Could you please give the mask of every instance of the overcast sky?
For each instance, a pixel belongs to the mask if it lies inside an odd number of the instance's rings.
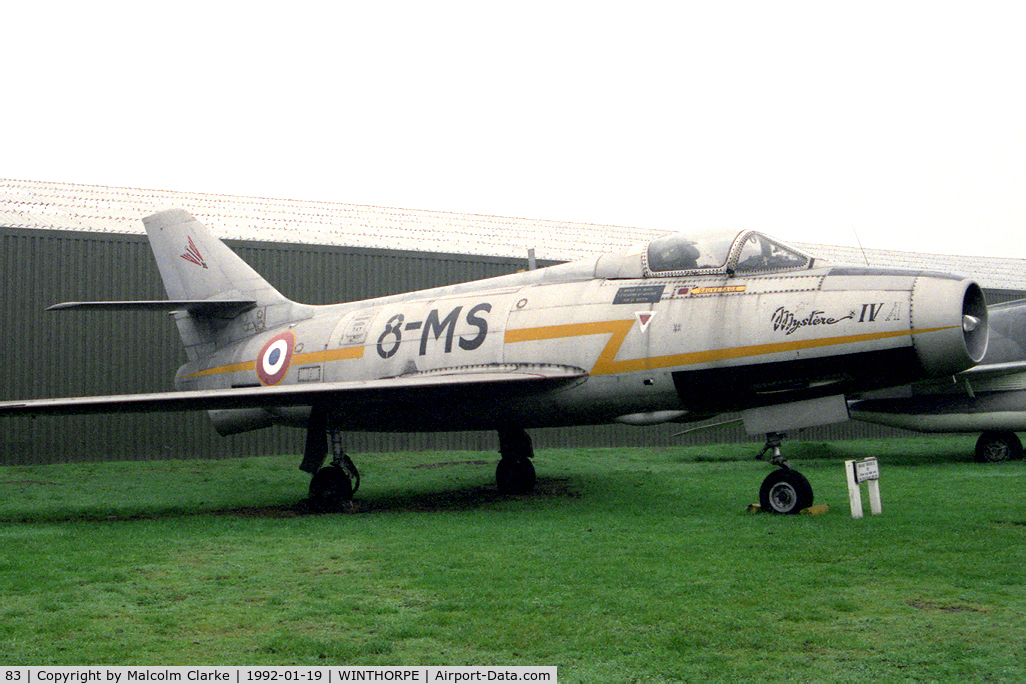
[[[856,232],[865,247],[1026,258],[1026,11],[1013,2],[630,2],[351,2],[33,2],[6,3],[0,52],[4,96],[0,177],[366,204],[700,232],[717,227],[756,228],[790,241],[854,245]]]

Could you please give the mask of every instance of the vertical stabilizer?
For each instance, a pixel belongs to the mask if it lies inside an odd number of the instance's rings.
[[[254,299],[259,307],[290,302],[189,213],[180,209],[171,209],[154,214],[143,219],[153,253],[170,300],[237,299]]]
[[[185,307],[175,312],[175,319],[190,362],[196,362],[211,355],[221,345],[258,333],[269,327],[290,321],[301,307],[287,299],[202,224],[185,210],[171,209],[146,217],[143,221],[156,262],[170,300],[184,301],[213,300],[220,311],[206,312],[200,307]],[[223,304],[234,300],[243,301],[247,304],[231,313]]]

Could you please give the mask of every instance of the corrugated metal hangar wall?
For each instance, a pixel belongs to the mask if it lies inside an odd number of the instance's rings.
[[[0,228],[0,266],[3,273],[0,320],[5,339],[0,356],[3,379],[0,399],[170,391],[174,372],[185,359],[173,323],[162,314],[115,312],[44,312],[45,307],[63,301],[167,298],[144,235]],[[297,454],[302,451],[303,431],[278,427],[226,438],[218,436],[203,413],[156,414],[0,420],[0,465],[101,460],[153,460],[169,458],[219,458],[268,454]],[[311,305],[354,300],[499,275],[525,268],[524,259],[307,245],[229,241],[230,246],[288,297]],[[536,446],[657,446],[750,440],[739,427],[718,428],[677,438],[681,425],[667,425],[642,428],[617,425],[533,431]],[[348,434],[346,448],[353,453],[429,449],[494,449],[497,441],[493,433],[449,433],[441,434]],[[807,431],[802,438],[814,440],[907,434],[887,428],[850,423]]]

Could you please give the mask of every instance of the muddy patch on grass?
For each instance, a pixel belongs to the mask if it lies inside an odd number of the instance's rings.
[[[340,515],[409,512],[421,512],[426,513],[476,510],[504,502],[530,500],[552,500],[577,498],[581,495],[576,492],[571,478],[538,478],[535,488],[529,493],[518,495],[501,494],[495,485],[474,486],[431,492],[405,493],[363,499],[358,495],[341,510],[327,515]],[[304,499],[296,508],[308,514],[317,514]]]
[[[494,484],[473,486],[427,492],[403,492],[363,497],[358,492],[353,501],[347,502],[338,511],[324,512],[315,510],[306,498],[293,503],[218,509],[185,510],[172,506],[160,509],[105,511],[95,509],[81,512],[54,513],[41,511],[26,515],[0,517],[0,522],[15,523],[30,523],[79,521],[109,523],[207,516],[252,519],[288,519],[312,515],[348,515],[403,512],[418,512],[425,513],[467,511],[486,508],[506,502],[571,499],[580,497],[571,478],[539,477],[533,491],[519,495],[501,494]],[[491,464],[485,461],[460,462],[433,464],[419,467],[444,467],[448,465]]]
[[[412,469],[423,469],[421,470],[449,467],[470,465],[475,466],[484,466],[495,465],[496,461],[478,460],[473,460],[469,461],[459,461],[432,463],[412,466]]]
[[[919,610],[930,611],[936,611],[948,613],[985,613],[989,611],[986,608],[961,604],[955,604],[939,603],[916,599],[908,602],[908,605]]]
[[[313,512],[304,500],[296,504],[237,508],[233,509],[217,510],[206,512],[197,512],[196,515],[207,515],[246,518],[265,518],[274,519],[293,518]]]

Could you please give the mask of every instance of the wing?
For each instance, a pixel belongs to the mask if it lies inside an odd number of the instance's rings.
[[[76,415],[133,412],[163,412],[271,407],[308,406],[316,404],[359,404],[396,400],[404,404],[427,401],[472,401],[477,398],[530,395],[576,383],[587,377],[587,372],[573,366],[510,364],[501,366],[471,367],[448,369],[366,381],[350,381],[140,394],[77,397],[0,402],[0,416]]]

